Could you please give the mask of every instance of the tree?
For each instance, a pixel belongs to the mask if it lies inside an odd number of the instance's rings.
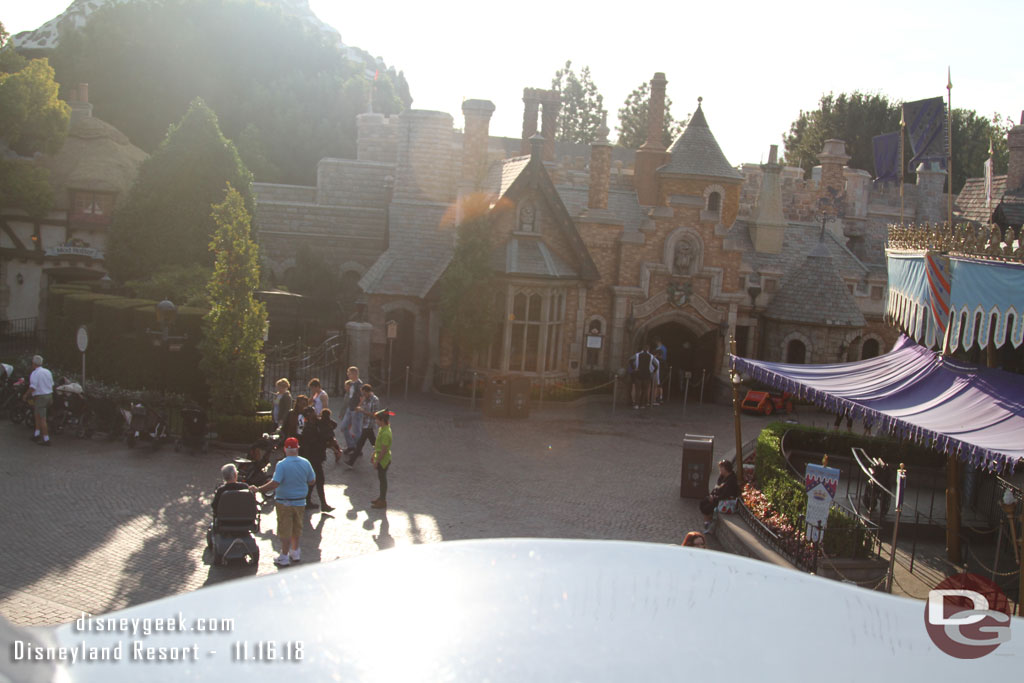
[[[112,276],[121,282],[151,278],[162,269],[199,264],[211,267],[212,256],[206,247],[216,227],[209,208],[221,198],[225,181],[237,188],[248,211],[253,211],[252,175],[241,161],[233,144],[225,138],[219,127],[216,114],[200,99],[196,99],[179,122],[170,128],[164,141],[149,159],[144,162],[123,207],[114,215],[106,263]]]
[[[214,266],[207,290],[211,307],[204,319],[204,333],[200,348],[202,356],[200,364],[210,390],[211,404],[220,412],[227,414],[250,414],[255,410],[264,358],[262,351],[267,316],[264,304],[255,300],[254,293],[259,284],[259,249],[251,234],[251,216],[243,196],[228,183],[224,201],[212,207],[212,218],[217,227],[208,248],[214,256]]]
[[[58,87],[54,79],[54,71],[44,59],[27,60],[16,54],[8,41],[8,34],[0,23],[0,207],[20,208],[35,216],[41,216],[51,207],[53,199],[48,172],[31,161],[30,157],[40,152],[55,152],[61,147],[66,136],[70,115],[70,107],[58,98]]]
[[[619,123],[617,127],[619,134],[617,145],[631,149],[637,149],[646,142],[647,135],[650,89],[649,83],[646,81],[631,92],[618,112]],[[676,122],[671,113],[672,102],[670,98],[666,97],[663,133],[663,144],[667,149],[681,132],[686,122]]]
[[[561,95],[561,104],[556,132],[556,140],[590,144],[599,139],[598,131],[605,124],[607,113],[603,106],[603,98],[592,81],[588,65],[583,68],[578,75],[572,68],[570,59],[562,69],[557,70],[552,81],[552,89]]]
[[[490,266],[492,244],[489,208],[483,200],[474,199],[467,202],[463,214],[466,218],[457,228],[457,241],[453,257],[440,281],[442,324],[452,336],[456,349],[456,365],[464,358],[485,350],[493,337],[494,327],[497,322],[494,303],[499,284]]]
[[[822,95],[818,110],[801,113],[784,136],[785,162],[809,170],[818,163],[817,156],[821,151],[825,140],[835,138],[844,140],[850,158],[849,167],[874,171],[872,138],[876,135],[899,130],[901,102],[891,101],[883,95],[856,92]],[[979,117],[973,110],[954,109],[952,113],[953,191],[959,192],[967,178],[982,176],[991,138],[994,151],[994,168],[996,174],[1006,173],[1008,159],[1005,136],[1010,124],[1008,119]],[[909,142],[905,139],[905,161],[909,163],[911,152]],[[908,171],[905,176],[907,182],[913,182],[913,174]]]
[[[318,160],[326,156],[356,156],[355,115],[366,112],[372,88],[374,111],[395,114],[412,104],[404,75],[354,47],[343,53],[323,35],[284,14],[276,3],[229,0],[168,0],[161,2],[107,4],[94,11],[85,27],[64,33],[52,59],[62,86],[88,82],[96,116],[114,125],[148,153],[157,147],[174,118],[199,96],[217,112],[225,135],[239,144],[240,153],[259,181],[313,184]]]

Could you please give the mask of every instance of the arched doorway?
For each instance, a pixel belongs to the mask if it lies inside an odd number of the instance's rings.
[[[638,343],[648,342],[653,350],[655,346],[655,338],[659,338],[666,348],[667,360],[662,370],[663,381],[668,381],[670,370],[673,384],[671,391],[665,394],[673,400],[682,399],[683,389],[686,385],[685,372],[691,372],[689,387],[691,401],[699,397],[702,372],[705,384],[705,399],[709,399],[708,384],[714,375],[716,359],[720,341],[720,337],[716,329],[701,333],[679,321],[671,321],[656,326],[643,333]]]

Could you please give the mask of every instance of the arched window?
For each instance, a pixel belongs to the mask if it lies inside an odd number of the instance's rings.
[[[707,205],[707,210],[710,212],[719,212],[721,208],[721,196],[719,192],[713,192],[708,196]]]
[[[879,340],[872,338],[864,340],[862,347],[861,356],[861,360],[873,358],[879,355],[880,349]]]
[[[806,347],[804,343],[798,339],[794,339],[789,341],[786,347],[786,362],[792,364],[802,364],[806,362]]]

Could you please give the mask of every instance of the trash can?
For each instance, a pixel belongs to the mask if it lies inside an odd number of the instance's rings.
[[[484,415],[495,417],[504,417],[508,416],[509,407],[508,394],[508,382],[506,377],[502,376],[492,376],[486,380],[484,396],[482,407]]]
[[[524,418],[529,417],[530,407],[530,398],[531,382],[528,377],[517,376],[513,376],[508,379],[509,385],[509,417]]]
[[[682,449],[682,461],[680,491],[680,497],[701,499],[708,495],[713,456],[714,442],[714,436],[691,434],[685,434]]]

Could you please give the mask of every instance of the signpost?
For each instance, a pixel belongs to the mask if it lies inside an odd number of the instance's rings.
[[[390,401],[390,391],[392,379],[392,364],[393,344],[398,335],[398,325],[396,320],[389,320],[385,322],[386,330],[386,336],[388,343],[388,358],[387,381],[387,397]]]
[[[81,382],[84,390],[85,387],[86,358],[85,355],[88,345],[88,333],[86,327],[83,325],[78,328],[76,335],[76,340],[77,346],[82,355],[82,378]]]

